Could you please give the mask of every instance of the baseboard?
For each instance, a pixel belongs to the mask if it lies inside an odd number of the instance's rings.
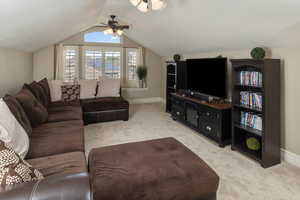
[[[163,98],[159,97],[153,97],[151,98],[143,98],[131,99],[127,99],[130,104],[140,104],[155,103],[162,103],[164,102]]]
[[[284,149],[281,149],[282,162],[283,161],[284,161],[288,163],[298,167],[300,168],[300,155],[290,152]]]

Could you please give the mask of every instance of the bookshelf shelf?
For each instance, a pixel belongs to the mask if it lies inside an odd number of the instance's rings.
[[[238,124],[233,125],[237,128],[242,129],[248,132],[256,135],[261,137],[263,132],[263,131],[253,128],[243,125],[239,124]]]
[[[234,104],[234,107],[238,109],[247,110],[251,112],[262,113],[262,110],[248,106],[244,105],[236,104]]]
[[[270,167],[274,165],[279,164],[281,160],[280,155],[280,107],[280,59],[265,59],[261,60],[247,59],[231,59],[233,69],[232,72],[232,100],[233,104],[232,113],[232,149],[237,151],[259,162],[264,167]],[[252,137],[256,138],[261,147],[258,151],[251,150],[247,147],[246,140]],[[262,109],[261,109],[243,104],[256,105],[262,106]],[[262,131],[259,130],[251,127],[261,127]],[[262,85],[261,87],[251,85],[253,84]]]
[[[236,82],[235,87],[239,89],[249,91],[247,90],[253,91],[262,92],[263,88],[264,87],[257,86],[247,85],[237,84]]]

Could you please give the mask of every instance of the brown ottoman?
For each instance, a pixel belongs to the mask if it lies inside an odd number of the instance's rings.
[[[215,200],[219,182],[218,175],[203,161],[196,155],[182,144],[173,138],[161,139],[142,142],[124,144],[94,149],[89,153],[89,163],[91,184],[94,200]]]
[[[83,113],[83,117],[84,123],[85,125],[93,123],[106,122],[111,121],[122,120],[127,121],[129,117],[129,105],[128,101],[127,101],[121,97],[104,97],[100,98],[90,99],[81,100],[81,102]]]

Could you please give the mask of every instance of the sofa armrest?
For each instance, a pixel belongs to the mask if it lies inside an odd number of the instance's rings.
[[[39,181],[27,183],[16,185],[1,191],[0,194],[0,199],[11,200],[45,200],[90,200],[91,198],[89,179],[88,173],[81,173],[77,174],[69,174],[61,176],[51,176]]]

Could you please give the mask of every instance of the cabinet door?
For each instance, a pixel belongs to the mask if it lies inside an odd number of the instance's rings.
[[[195,105],[191,103],[186,103],[186,121],[192,126],[196,128],[198,128],[198,120],[199,118],[198,113],[198,109],[197,105]]]

